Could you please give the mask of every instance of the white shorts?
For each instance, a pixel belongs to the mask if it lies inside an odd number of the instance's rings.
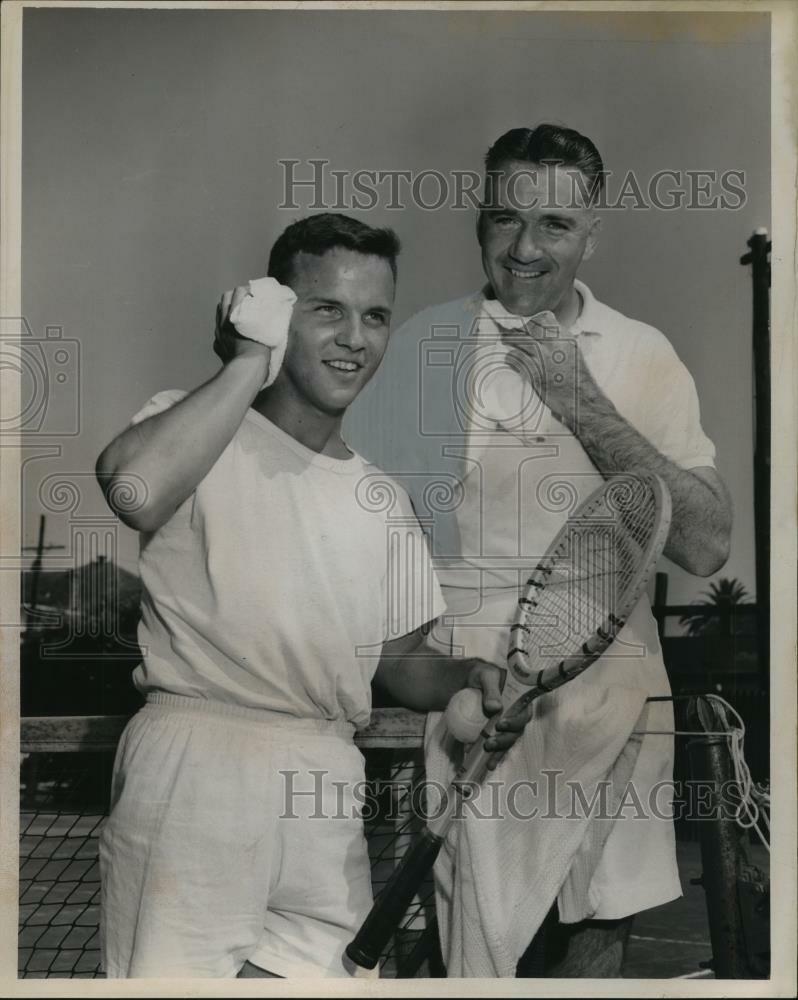
[[[195,699],[158,694],[127,724],[118,749],[114,769],[111,812],[100,837],[102,888],[101,936],[104,968],[109,977],[235,977],[246,960],[283,978],[350,976],[343,951],[371,907],[372,899],[369,858],[357,801],[364,779],[363,756],[353,742],[350,724],[298,719]]]

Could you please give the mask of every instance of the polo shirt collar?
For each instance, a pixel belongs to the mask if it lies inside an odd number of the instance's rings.
[[[579,315],[569,331],[572,335],[577,336],[583,335],[592,336],[601,334],[598,313],[598,304],[588,286],[576,278],[573,285],[581,297],[581,307]],[[473,308],[475,312],[484,311],[484,305],[490,289],[487,284],[468,304],[468,308]],[[523,316],[518,318],[524,320]]]
[[[569,332],[575,336],[584,335],[592,336],[601,334],[598,313],[598,305],[589,287],[576,278],[573,285],[581,297],[582,305],[578,316]]]

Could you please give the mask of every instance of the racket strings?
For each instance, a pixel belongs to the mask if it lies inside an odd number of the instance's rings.
[[[599,577],[595,576],[586,580],[575,581],[569,585],[547,588],[545,600],[527,614],[524,624],[527,631],[522,632],[518,643],[527,653],[541,659],[565,655],[573,650],[575,643],[579,646],[605,624],[607,615],[605,609],[614,607],[614,582],[610,574]]]
[[[561,543],[550,559],[544,573],[537,573],[544,585],[532,603],[522,605],[521,627],[513,635],[513,646],[535,661],[534,670],[556,665],[545,662],[572,654],[597,634],[612,636],[631,609],[627,605],[639,582],[640,568],[645,561],[657,526],[657,502],[646,483],[638,483],[624,498],[624,504],[613,508],[605,496],[570,524]]]

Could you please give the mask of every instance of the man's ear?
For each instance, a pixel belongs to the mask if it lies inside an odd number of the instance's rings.
[[[595,250],[597,245],[602,224],[602,220],[599,216],[595,214],[591,221],[584,254],[582,260],[584,261],[591,258]]]

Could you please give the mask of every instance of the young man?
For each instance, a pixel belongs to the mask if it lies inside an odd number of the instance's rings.
[[[502,671],[484,661],[435,658],[425,645],[420,629],[444,609],[421,532],[405,493],[383,477],[396,502],[386,514],[368,503],[368,486],[381,474],[349,449],[340,435],[345,409],[375,372],[387,346],[399,247],[395,234],[327,213],[294,224],[275,242],[268,267],[272,281],[225,293],[218,311],[215,349],[224,364],[216,376],[192,392],[171,391],[157,394],[99,457],[97,470],[108,501],[125,523],[141,532],[142,623],[139,637],[145,658],[133,678],[148,700],[122,736],[115,767],[112,810],[101,839],[104,962],[108,976],[345,976],[343,950],[371,906],[369,859],[356,803],[364,765],[351,735],[369,721],[372,679],[403,705],[419,710],[440,709],[464,685],[481,689],[485,710],[497,710]],[[520,723],[490,742],[497,755],[515,740]],[[128,488],[139,498],[135,509],[123,501]],[[259,329],[267,335],[253,340],[241,332]]]
[[[689,572],[707,577],[727,559],[731,518],[729,495],[714,467],[715,448],[702,431],[694,382],[663,334],[599,302],[576,275],[597,245],[600,222],[593,203],[603,184],[603,162],[593,142],[573,130],[546,124],[511,130],[498,138],[486,155],[485,193],[476,229],[487,286],[465,298],[426,309],[409,320],[396,334],[384,371],[350,413],[349,438],[399,479],[404,474],[419,515],[432,524],[432,546],[453,629],[438,636],[441,643],[492,659],[501,648],[526,570],[543,554],[572,507],[605,477],[618,472],[651,471],[664,478],[673,500],[673,519],[665,554]],[[672,822],[652,816],[644,822],[618,821],[610,834],[593,875],[587,919],[558,928],[561,953],[551,976],[618,977],[631,914],[680,896]],[[584,677],[588,684],[642,686],[650,696],[668,696],[669,687],[653,617],[643,598],[622,634],[627,656],[604,656]],[[644,738],[631,782],[644,802],[657,785],[672,780],[673,740],[666,735]],[[666,733],[674,728],[669,702],[650,703],[647,729]],[[458,501],[436,510],[421,505],[441,480]],[[392,436],[375,439],[368,428],[390,420]],[[548,312],[542,323],[528,320]]]

